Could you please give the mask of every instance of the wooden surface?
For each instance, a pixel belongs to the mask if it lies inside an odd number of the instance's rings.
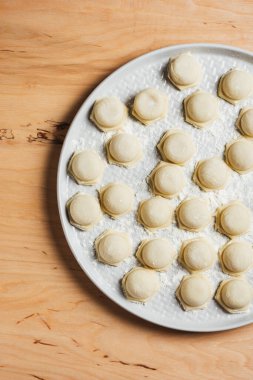
[[[184,333],[163,329],[142,321],[122,310],[101,294],[83,273],[71,255],[60,226],[55,196],[57,165],[63,139],[71,120],[85,98],[98,83],[120,65],[141,54],[171,44],[193,42],[218,42],[253,49],[253,1],[245,1],[162,1],[156,0],[110,1],[0,0],[1,41],[0,46],[0,77],[1,89],[0,112],[0,181],[1,185],[0,232],[1,249],[0,264],[0,380],[82,380],[183,379],[242,379],[249,380],[253,378],[253,325],[224,333],[202,334]]]

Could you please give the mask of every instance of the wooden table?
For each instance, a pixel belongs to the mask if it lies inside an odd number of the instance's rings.
[[[253,4],[252,0],[230,1],[132,0],[118,1],[2,0],[0,4],[1,30],[0,56],[1,60],[0,145],[1,216],[0,297],[0,380],[82,380],[191,379],[242,379],[249,380],[253,378],[253,326],[247,326],[236,330],[210,334],[185,333],[164,329],[145,322],[122,310],[103,295],[88,279],[79,267],[68,248],[60,225],[56,201],[56,174],[61,145],[71,120],[86,97],[99,82],[120,65],[141,54],[167,45],[191,42],[218,42],[253,49]]]

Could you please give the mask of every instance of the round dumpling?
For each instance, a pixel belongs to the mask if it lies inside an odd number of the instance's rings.
[[[216,293],[215,298],[217,301],[224,309],[230,313],[238,313],[242,312],[247,311],[252,301],[253,295],[252,287],[250,285],[245,279],[241,278],[235,278],[222,281],[219,286]]]
[[[237,121],[236,120],[236,125],[240,132],[247,137],[253,138],[253,107],[251,107],[246,108],[242,108],[240,111]]]
[[[111,97],[106,97],[96,101],[94,105],[91,113],[90,118],[99,129],[105,132],[113,130],[120,129],[123,125],[126,120],[128,115],[128,111],[126,106],[116,97],[110,96]]]
[[[160,283],[158,274],[154,271],[149,269],[137,267],[131,270],[125,274],[122,280],[122,285],[123,291],[126,297],[130,300],[134,301],[145,302],[155,295],[159,291],[160,287]]]
[[[206,92],[199,90],[191,94],[184,99],[184,105],[185,121],[191,124],[196,127],[201,128],[209,125],[217,119],[219,114],[219,110],[217,98],[210,94]]]
[[[144,90],[137,94],[134,100],[133,108],[132,113],[134,117],[140,121],[143,125],[148,125],[163,118],[166,114],[168,109],[168,99],[166,95],[159,90],[154,88],[149,88]]]
[[[98,182],[102,177],[105,167],[104,163],[96,152],[92,150],[87,150],[79,152],[75,152],[71,158],[68,165],[68,170],[69,174],[73,177],[78,184],[85,185],[92,185]]]
[[[91,195],[86,194],[82,193],[77,193],[69,199],[66,205],[68,215],[70,223],[76,227],[82,230],[87,230],[91,228],[96,224],[97,224],[102,217],[102,214],[99,203],[97,199]]]
[[[172,223],[174,211],[173,207],[171,205],[170,201],[159,196],[155,196],[155,197],[142,201],[139,206],[138,211],[138,221],[147,229],[151,231],[153,230],[165,228],[169,227]]]
[[[101,206],[104,211],[113,218],[115,219],[130,212],[133,208],[134,200],[134,190],[127,185],[123,183],[110,183],[101,189],[100,192]]]
[[[195,57],[189,53],[183,53],[170,59],[168,67],[168,77],[173,84],[179,89],[182,90],[191,87],[196,86],[200,81],[202,77],[202,70],[201,66]]]
[[[106,146],[108,162],[111,164],[115,164],[120,165],[127,167],[132,166],[138,162],[142,157],[142,148],[140,143],[136,136],[131,134],[125,133],[115,134],[107,143]]]
[[[231,275],[237,276],[243,274],[251,268],[253,264],[253,250],[252,245],[248,242],[236,240],[232,240],[224,246],[223,246],[219,252],[221,266],[224,273]]]
[[[126,233],[113,230],[107,230],[95,240],[95,246],[97,257],[99,261],[109,265],[116,266],[120,264],[124,260],[131,255],[132,248],[131,245],[131,241],[128,234]]]
[[[240,101],[250,96],[253,91],[253,79],[252,75],[247,72],[236,69],[233,69],[224,74],[220,79],[218,89],[218,96],[230,103],[235,104]]]
[[[174,247],[170,241],[166,239],[162,238],[155,238],[157,239],[144,240],[139,246],[136,253],[136,256],[141,263],[146,267],[160,271],[168,269],[171,265],[176,256],[176,251]]]
[[[223,189],[226,185],[230,176],[230,170],[224,161],[217,157],[215,157],[205,160],[199,161],[195,169],[193,177],[194,182],[201,188],[206,191],[213,191]]]
[[[249,209],[239,201],[235,201],[218,208],[216,215],[216,222],[215,226],[218,231],[226,235],[231,238],[242,235],[248,232],[251,222],[251,213]]]
[[[244,138],[240,138],[240,139],[233,141],[226,146],[225,156],[227,164],[234,170],[241,174],[245,174],[253,170],[253,142],[250,141]]]
[[[156,195],[160,195],[166,198],[172,198],[178,195],[183,189],[186,183],[185,175],[182,167],[172,164],[164,162],[160,162],[154,169],[151,173],[149,178],[149,182],[151,187],[152,192]]]
[[[192,158],[196,151],[196,147],[191,135],[182,130],[172,129],[165,133],[160,141],[157,146],[158,149],[164,161],[168,161],[172,163],[180,165],[184,165]]]
[[[191,198],[181,202],[176,211],[177,219],[179,227],[186,230],[190,231],[195,232],[202,230],[212,221],[212,217],[211,212],[208,205],[208,202],[202,199],[198,198]]]
[[[200,274],[194,274],[190,275],[184,276],[179,286],[176,291],[176,296],[181,305],[185,311],[197,309],[204,309],[208,304],[212,297],[213,292],[212,291],[212,287],[207,277]]]

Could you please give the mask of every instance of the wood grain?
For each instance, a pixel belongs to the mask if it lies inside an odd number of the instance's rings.
[[[1,0],[0,5],[0,79],[1,87],[0,110],[0,156],[1,208],[0,230],[1,248],[0,265],[1,269],[0,282],[1,321],[0,326],[0,380],[65,380],[94,379],[98,380],[173,379],[238,379],[249,380],[253,378],[253,362],[252,325],[224,333],[204,334],[183,333],[164,329],[142,321],[122,310],[99,292],[83,273],[72,256],[63,236],[59,221],[55,195],[57,165],[62,142],[72,118],[85,98],[98,83],[117,67],[140,54],[171,44],[193,42],[215,42],[235,45],[247,49],[253,49],[253,1],[185,1],[137,0],[113,1]]]

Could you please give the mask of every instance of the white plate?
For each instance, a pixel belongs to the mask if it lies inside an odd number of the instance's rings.
[[[203,193],[190,180],[193,168],[197,160],[214,155],[222,156],[225,143],[240,135],[233,126],[241,106],[253,103],[252,99],[233,106],[220,99],[221,118],[210,127],[204,130],[199,130],[184,122],[182,111],[182,99],[196,89],[178,91],[166,81],[164,73],[169,57],[183,52],[190,51],[197,56],[204,69],[204,76],[200,88],[216,94],[218,77],[232,67],[237,67],[253,72],[253,54],[229,46],[205,44],[192,44],[168,47],[144,55],[128,63],[116,71],[101,83],[84,102],[72,123],[64,142],[59,163],[57,189],[59,211],[64,232],[69,245],[80,266],[97,287],[116,303],[130,312],[146,320],[165,327],[189,331],[215,331],[235,328],[253,322],[253,309],[245,313],[233,315],[226,313],[212,300],[207,309],[199,311],[184,312],[174,297],[175,290],[186,271],[175,263],[169,271],[160,275],[162,287],[158,295],[145,305],[127,301],[120,290],[120,280],[126,271],[138,264],[134,256],[116,268],[98,263],[94,255],[93,246],[94,239],[108,227],[130,232],[135,248],[142,239],[148,236],[147,232],[136,223],[134,213],[114,221],[105,215],[102,220],[92,231],[86,232],[79,231],[68,223],[65,208],[66,200],[76,192],[81,190],[96,195],[97,189],[104,184],[117,180],[125,181],[136,189],[136,208],[140,200],[150,196],[145,179],[147,175],[159,160],[155,145],[166,130],[175,127],[184,129],[192,134],[198,145],[198,153],[187,167],[188,185],[179,198],[173,202],[177,205],[181,200],[190,195],[198,195],[209,199],[213,211],[219,205],[233,199],[241,199],[248,207],[252,207],[253,191],[253,174],[240,177],[237,173],[233,173],[229,186],[224,190],[214,193]],[[107,166],[103,180],[99,185],[88,187],[80,186],[67,176],[66,169],[69,158],[77,148],[94,148],[105,158],[104,143],[108,136],[97,129],[88,119],[91,108],[95,100],[107,95],[117,95],[125,102],[129,102],[138,91],[148,87],[160,88],[169,95],[170,109],[167,118],[151,126],[145,127],[130,118],[125,130],[135,133],[143,142],[145,153],[144,161],[131,170],[112,165]],[[157,232],[154,236],[168,236],[178,249],[182,240],[196,235],[179,229],[174,225],[171,229]],[[220,281],[226,277],[217,265],[206,273],[215,289]],[[216,248],[225,243],[227,239],[209,227],[204,233],[214,241]],[[253,230],[244,238],[253,243]],[[246,276],[253,285],[253,270]]]

